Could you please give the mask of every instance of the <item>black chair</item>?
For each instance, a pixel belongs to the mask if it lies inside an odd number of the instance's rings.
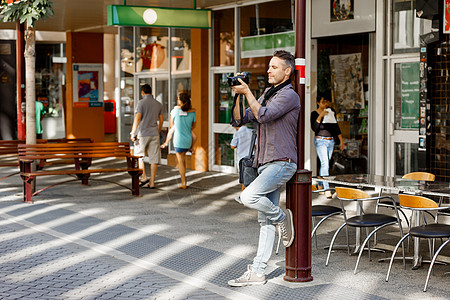
[[[405,239],[409,237],[425,238],[429,239],[429,244],[430,258],[432,257],[428,273],[423,291],[426,291],[430,275],[439,253],[450,240],[450,225],[437,223],[437,216],[436,214],[435,222],[430,224],[426,224],[410,228],[409,232],[399,240],[393,252],[390,262],[386,278],[386,281],[388,281],[394,258],[397,250],[399,246]],[[449,207],[440,207],[434,200],[419,196],[401,194],[399,195],[400,205],[404,208],[419,211],[421,212],[440,211],[449,209]],[[448,238],[438,249],[434,255],[430,239],[437,239],[435,238],[441,239]],[[403,263],[406,269],[405,256],[403,252]]]
[[[312,215],[313,229],[311,235],[312,239],[313,237],[315,241],[316,250],[317,248],[317,239],[316,232],[319,226],[325,221],[332,216],[342,214],[342,210],[341,208],[329,205],[313,205],[312,208]],[[333,192],[336,190],[332,188],[325,190],[318,190],[316,186],[312,185],[312,192],[315,193],[323,192],[328,190]],[[321,218],[317,224],[316,223],[316,218]]]
[[[369,260],[371,251],[369,241],[372,236],[379,230],[389,225],[399,225],[400,233],[400,237],[403,237],[403,232],[400,219],[399,220],[397,207],[395,202],[390,196],[370,197],[366,192],[357,189],[340,187],[335,187],[337,197],[340,201],[341,206],[343,213],[345,222],[337,229],[331,241],[328,254],[326,261],[326,265],[328,265],[333,246],[334,243],[340,231],[345,227],[366,228],[367,236],[361,246],[354,271],[355,275],[362,254],[366,244],[368,244]],[[369,213],[364,210],[363,203],[371,201],[377,201],[381,199],[390,199],[395,212],[395,216],[396,217],[377,213]],[[345,208],[343,203],[347,201],[357,202],[358,207],[362,214],[357,214],[350,217],[348,212]],[[350,256],[350,250],[348,232],[347,233],[347,248]],[[369,234],[368,229],[368,228],[375,227]]]

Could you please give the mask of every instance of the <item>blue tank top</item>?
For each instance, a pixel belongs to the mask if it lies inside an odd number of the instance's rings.
[[[185,112],[178,108],[174,108],[171,112],[171,116],[173,117],[175,129],[173,140],[174,147],[188,149],[192,146],[192,138],[191,131],[192,125],[196,120],[196,112]]]

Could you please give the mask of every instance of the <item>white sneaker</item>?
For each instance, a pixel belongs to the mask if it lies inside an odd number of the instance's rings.
[[[279,239],[281,239],[283,243],[284,247],[290,247],[293,242],[295,234],[294,233],[294,228],[292,220],[293,219],[293,215],[291,210],[290,209],[286,209],[285,213],[286,215],[285,219],[281,222],[277,224],[278,229],[279,233]]]
[[[241,287],[251,285],[262,285],[266,283],[265,275],[259,275],[252,271],[251,265],[247,265],[247,271],[240,277],[239,278],[228,281],[228,285],[230,286],[237,287]]]

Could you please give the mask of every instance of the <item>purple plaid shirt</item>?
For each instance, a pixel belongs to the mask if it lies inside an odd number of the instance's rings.
[[[260,108],[258,122],[255,118],[250,108],[246,108],[243,124],[253,122],[257,123],[257,146],[254,163],[254,167],[273,161],[290,159],[297,164],[297,138],[298,120],[300,108],[300,99],[297,93],[293,89],[292,85],[290,84],[281,89],[268,100],[266,106]],[[258,100],[260,104],[268,90],[267,88],[264,93]]]

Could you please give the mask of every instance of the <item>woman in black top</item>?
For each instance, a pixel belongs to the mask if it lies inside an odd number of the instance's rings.
[[[321,176],[329,176],[329,162],[331,158],[335,144],[339,145],[340,150],[344,150],[343,138],[338,124],[336,118],[334,109],[330,108],[328,99],[331,99],[331,94],[329,92],[318,94],[317,100],[318,108],[311,113],[310,123],[311,121],[311,127],[315,134],[314,142],[319,159],[321,164],[319,174]],[[328,189],[330,185],[324,181],[323,185],[324,189]],[[326,191],[326,195],[329,199],[332,195],[330,191]]]

